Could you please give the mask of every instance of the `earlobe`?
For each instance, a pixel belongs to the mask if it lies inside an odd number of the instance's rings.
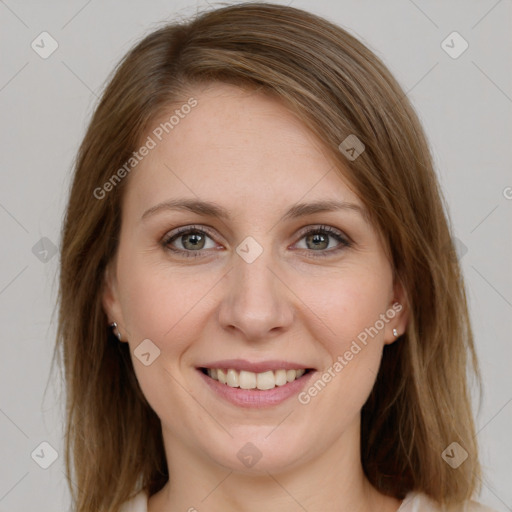
[[[117,284],[115,276],[110,265],[105,269],[102,296],[102,305],[108,320],[109,325],[115,322],[119,325],[122,323],[121,307],[118,299]]]
[[[393,311],[393,316],[389,323],[385,339],[385,344],[390,344],[397,340],[406,332],[409,316],[409,311],[407,295],[405,291],[405,288],[401,282],[397,279],[394,286],[394,298],[391,303],[389,311]]]

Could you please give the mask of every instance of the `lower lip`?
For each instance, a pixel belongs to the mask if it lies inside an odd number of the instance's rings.
[[[277,405],[298,394],[306,385],[315,371],[310,371],[299,378],[282,386],[278,386],[269,390],[249,390],[231,387],[226,384],[223,384],[205,374],[200,370],[198,370],[205,383],[218,395],[233,404],[241,407],[256,408],[263,408]]]

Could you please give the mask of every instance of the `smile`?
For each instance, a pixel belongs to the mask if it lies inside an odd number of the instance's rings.
[[[203,381],[216,397],[240,407],[253,408],[265,408],[275,406],[295,396],[303,390],[312,376],[316,373],[316,369],[304,367],[300,364],[282,361],[251,362],[244,360],[226,360],[207,363],[196,368]]]
[[[257,389],[262,391],[273,389],[290,383],[303,376],[309,370],[305,369],[281,369],[274,371],[267,371],[259,373],[244,370],[240,371],[234,369],[204,368],[201,370],[214,380],[231,387],[249,390]]]

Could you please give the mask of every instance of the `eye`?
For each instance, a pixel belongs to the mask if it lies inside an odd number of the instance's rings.
[[[164,248],[174,253],[188,257],[199,257],[204,255],[203,251],[209,249],[218,249],[213,239],[208,230],[194,226],[186,226],[188,227],[179,228],[165,236],[161,243]],[[322,225],[318,226],[313,229],[310,228],[302,231],[300,241],[305,240],[306,247],[297,247],[301,250],[305,250],[311,253],[317,253],[312,257],[323,257],[331,255],[340,251],[352,245],[348,238],[344,236],[341,232],[334,228]],[[333,239],[338,243],[333,247],[331,242]]]
[[[322,257],[331,255],[351,246],[351,242],[338,230],[329,226],[320,226],[303,232],[300,240],[305,240],[306,247],[299,247],[300,250],[305,249],[317,253],[313,257]],[[335,240],[339,243],[332,248],[331,239]]]
[[[195,257],[200,256],[202,250],[216,248],[216,246],[212,239],[204,229],[200,229],[194,226],[187,226],[189,227],[180,228],[164,237],[162,244],[165,248],[171,251],[182,254],[187,257]],[[212,244],[208,245],[207,240],[211,240]],[[172,245],[176,243],[178,247]]]

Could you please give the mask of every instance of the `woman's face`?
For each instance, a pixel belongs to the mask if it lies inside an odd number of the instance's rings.
[[[196,106],[180,109],[179,122],[161,130],[170,113],[157,120],[148,134],[155,144],[130,173],[124,198],[119,250],[109,275],[103,301],[110,319],[117,322],[123,339],[129,342],[135,372],[148,402],[161,419],[167,452],[176,457],[170,463],[183,464],[193,460],[248,472],[284,470],[331,455],[338,460],[340,447],[358,451],[360,411],[374,385],[384,344],[394,342],[393,327],[403,334],[406,324],[406,309],[392,304],[405,302],[401,289],[393,284],[392,269],[376,233],[365,217],[363,203],[347,186],[322,146],[277,99],[223,84],[195,90]],[[319,203],[337,203],[339,207],[324,208]]]

